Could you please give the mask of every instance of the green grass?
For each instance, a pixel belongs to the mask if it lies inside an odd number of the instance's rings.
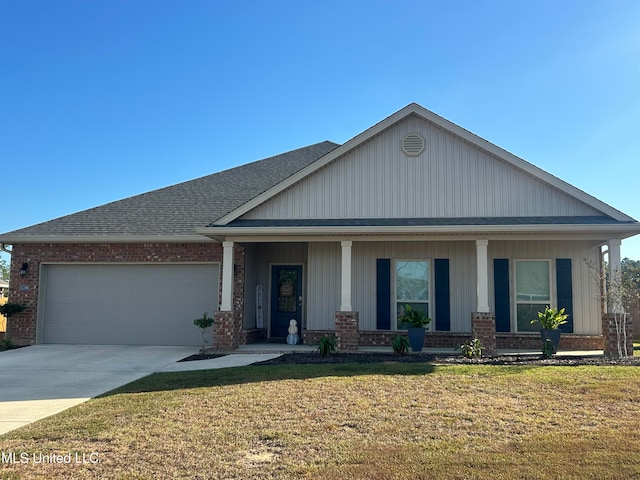
[[[259,366],[195,372],[155,374],[66,411],[0,437],[0,452],[98,454],[99,464],[0,464],[0,478],[113,478],[120,479],[209,478],[242,479],[296,478],[323,479],[461,479],[465,478],[526,479],[640,478],[640,368],[624,366],[555,367],[391,364],[343,364]]]

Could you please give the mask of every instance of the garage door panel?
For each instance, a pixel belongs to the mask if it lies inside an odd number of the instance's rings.
[[[200,343],[199,331],[192,321],[206,311],[212,315],[218,304],[218,286],[219,270],[217,265],[136,265],[116,264],[112,265],[45,265],[43,272],[45,280],[43,317],[38,324],[42,331],[41,338],[44,343],[169,345],[196,345]]]

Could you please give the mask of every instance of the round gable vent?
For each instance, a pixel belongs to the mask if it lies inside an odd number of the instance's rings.
[[[419,155],[423,152],[425,145],[424,139],[421,135],[416,133],[412,133],[405,136],[402,141],[402,149],[405,154],[411,156],[415,156]]]

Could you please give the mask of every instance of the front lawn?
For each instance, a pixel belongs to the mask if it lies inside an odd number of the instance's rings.
[[[386,363],[260,366],[195,372],[156,374],[0,438],[0,453],[25,454],[26,463],[9,463],[6,454],[0,469],[0,478],[241,479],[293,478],[330,479],[460,479],[469,478],[516,479],[640,478],[640,368],[636,366],[597,366],[555,367],[404,364]],[[71,463],[33,463],[42,455],[64,459],[70,453]]]

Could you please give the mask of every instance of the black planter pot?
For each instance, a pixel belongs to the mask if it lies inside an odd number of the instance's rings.
[[[540,330],[541,340],[543,344],[546,343],[547,339],[550,340],[553,346],[553,354],[557,353],[559,346],[560,338],[561,334],[561,330],[557,329],[553,330],[545,329]]]
[[[408,330],[408,337],[412,352],[421,352],[424,345],[424,343],[426,329],[422,328],[410,327]]]

